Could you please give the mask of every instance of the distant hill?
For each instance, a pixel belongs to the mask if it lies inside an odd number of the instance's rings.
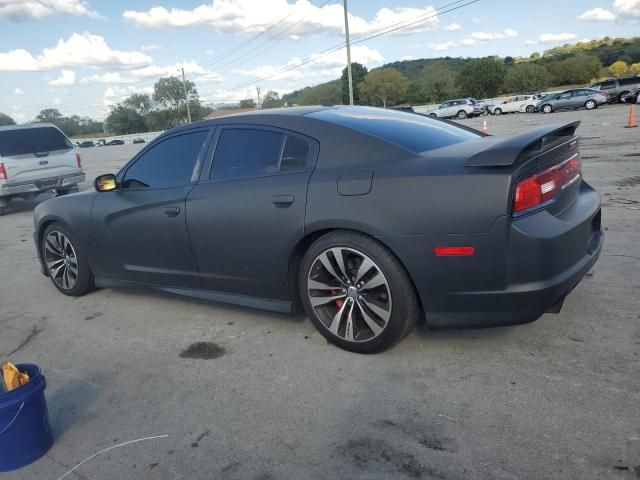
[[[620,59],[630,65],[640,62],[640,37],[624,38],[614,38],[606,37],[602,39],[563,45],[546,50],[542,54],[534,53],[528,57],[506,57],[502,59],[507,70],[522,64],[530,64],[542,66],[550,73],[547,87],[557,87],[567,84],[566,76],[556,74],[572,59],[580,59],[586,56],[601,63],[599,73],[589,78],[574,83],[587,83],[594,78],[610,76],[605,68]],[[437,64],[441,69],[444,65],[453,74],[458,75],[465,65],[476,59],[470,58],[438,57],[440,58],[419,59],[391,62],[372,70],[383,68],[392,68],[403,74],[413,84],[419,83],[424,74],[430,66]],[[321,92],[336,91],[341,93],[342,85],[340,78],[332,81],[301,89],[282,96],[283,100],[291,104],[304,104],[305,98],[316,99]],[[408,95],[407,101],[419,101],[419,97]]]

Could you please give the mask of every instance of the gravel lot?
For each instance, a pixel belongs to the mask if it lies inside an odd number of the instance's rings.
[[[2,477],[8,479],[56,479],[96,451],[130,440],[157,435],[169,436],[114,449],[90,461],[66,478],[99,479],[492,479],[611,479],[640,477],[640,129],[625,129],[628,107],[610,106],[594,111],[486,117],[491,134],[508,135],[546,122],[581,120],[583,176],[601,192],[606,239],[603,253],[593,272],[567,298],[562,312],[523,326],[482,330],[432,331],[422,326],[392,350],[375,356],[357,356],[326,344],[305,319],[139,291],[100,290],[78,300],[61,295],[39,271],[32,239],[32,203],[15,201],[1,220],[0,358],[17,362],[35,362],[43,367],[48,380],[47,397],[56,443],[48,455],[32,465]],[[137,144],[80,150],[89,178],[115,170],[140,148]],[[209,359],[184,358],[179,355],[192,344],[206,340],[220,347],[204,353]],[[471,119],[462,123],[480,128],[484,119]]]

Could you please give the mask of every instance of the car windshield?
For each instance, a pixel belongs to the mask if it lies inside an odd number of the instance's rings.
[[[310,114],[308,116],[333,123],[365,133],[417,153],[426,151],[479,138],[479,134],[442,121],[417,114],[370,107],[360,107],[354,108],[345,107],[341,108],[321,110]]]
[[[33,128],[20,128],[0,131],[0,156],[5,157],[29,154],[42,153],[58,150],[65,150],[73,148],[72,144],[68,141],[64,134],[54,127],[37,127]]]

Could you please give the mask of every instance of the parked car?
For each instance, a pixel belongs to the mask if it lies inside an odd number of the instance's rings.
[[[490,106],[489,111],[491,114],[498,115],[505,113],[528,112],[533,112],[535,109],[535,104],[537,101],[533,95],[518,95],[510,97],[500,104]]]
[[[145,143],[145,140],[141,138],[137,138],[132,141],[133,144],[141,144]]]
[[[489,113],[489,107],[485,102],[477,100],[474,98],[470,97],[466,100],[469,100],[474,107],[474,109],[473,116],[488,115]]]
[[[638,87],[627,93],[623,95],[622,94],[621,100],[622,102],[627,103],[637,103],[640,92],[640,87]]]
[[[79,143],[78,142],[78,147],[81,148],[87,148],[94,147],[94,142],[92,141],[83,141]]]
[[[98,147],[99,146],[106,146],[107,144],[106,140],[104,139],[99,139],[96,143],[95,145]]]
[[[108,142],[107,145],[111,146],[120,145],[124,145],[125,142],[123,140],[119,139],[115,139]]]
[[[580,89],[574,89],[546,96],[540,99],[536,105],[535,110],[545,113],[550,113],[554,111],[561,110],[584,108],[591,110],[596,108],[600,105],[607,103],[607,95],[601,91],[585,88]]]
[[[611,102],[622,102],[622,97],[634,89],[640,87],[640,76],[631,76],[633,77],[619,78],[613,78],[591,84],[590,88],[600,90],[606,92]]]
[[[469,117],[473,117],[476,113],[476,106],[468,99],[456,99],[444,102],[437,107],[436,109],[429,112],[429,116],[440,118],[455,118],[464,119]]]
[[[414,114],[376,108],[343,106],[337,107],[296,107],[208,120],[171,129],[149,143],[116,174],[101,175],[95,179],[95,190],[45,201],[34,209],[34,236],[43,271],[64,295],[83,296],[94,287],[145,286],[176,294],[286,312],[304,308],[316,328],[334,344],[351,351],[371,353],[383,350],[403,338],[419,318],[434,327],[503,325],[531,322],[547,311],[558,311],[563,300],[596,262],[604,239],[600,224],[600,197],[581,177],[576,128],[580,122],[548,125],[504,139],[487,136],[473,129]]]
[[[41,192],[53,190],[60,195],[78,191],[77,185],[85,180],[85,175],[82,169],[80,154],[76,153],[73,143],[53,124],[39,123],[19,126],[0,126],[0,215],[4,214],[8,201],[15,197],[32,198]]]

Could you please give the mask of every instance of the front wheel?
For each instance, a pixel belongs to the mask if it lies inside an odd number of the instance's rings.
[[[496,108],[493,113],[495,114],[493,115],[500,115],[502,114],[502,110],[500,108]]]
[[[541,109],[543,113],[547,114],[552,112],[552,106],[548,104],[545,104]]]
[[[322,237],[312,244],[306,253],[301,264],[299,281],[300,293],[305,309],[313,324],[329,341],[346,350],[359,353],[376,353],[388,348],[408,334],[419,316],[419,304],[412,284],[404,268],[391,252],[372,238],[356,232],[336,231]]]
[[[94,279],[88,261],[77,243],[73,234],[61,224],[53,223],[47,227],[43,235],[41,245],[41,253],[47,273],[58,290],[67,296],[81,296],[92,290]]]
[[[597,107],[597,103],[593,100],[589,100],[585,102],[585,105],[584,105],[587,110],[591,110],[596,108]]]

